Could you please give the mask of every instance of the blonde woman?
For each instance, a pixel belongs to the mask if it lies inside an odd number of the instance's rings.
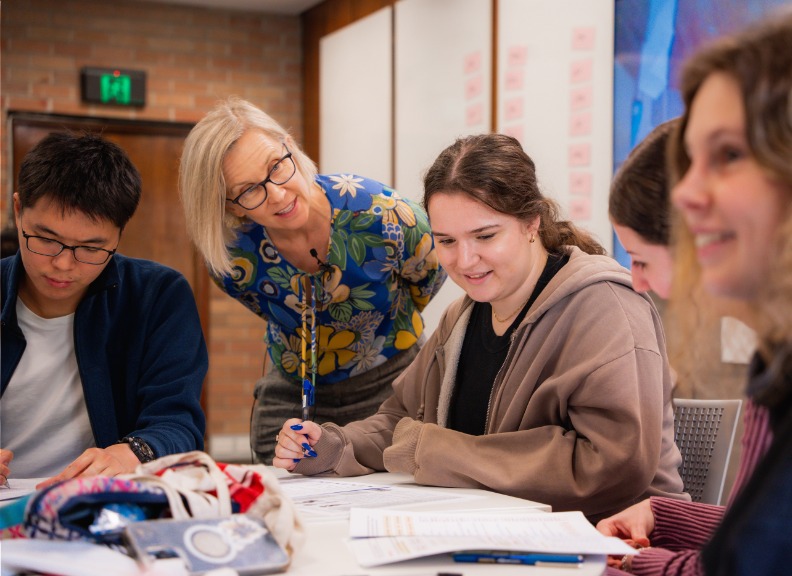
[[[420,313],[446,279],[438,263],[425,211],[386,185],[354,174],[317,175],[315,166],[283,127],[248,101],[232,98],[220,103],[195,126],[186,140],[180,168],[180,189],[189,233],[219,287],[267,322],[268,373],[256,384],[251,424],[251,446],[260,462],[271,461],[277,432],[285,417],[341,422],[352,421],[370,415],[391,392],[391,382],[416,355],[425,330]]]

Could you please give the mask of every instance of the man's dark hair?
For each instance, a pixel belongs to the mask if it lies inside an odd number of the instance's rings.
[[[33,207],[40,199],[47,199],[61,208],[64,213],[80,212],[95,220],[111,221],[122,230],[134,213],[139,203],[141,192],[141,178],[138,171],[126,154],[119,146],[97,135],[88,133],[79,134],[59,132],[48,135],[26,154],[20,168],[17,190],[22,209]]]

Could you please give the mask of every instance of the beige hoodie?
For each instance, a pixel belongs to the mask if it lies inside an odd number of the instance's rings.
[[[570,247],[570,259],[540,294],[513,335],[512,344],[491,392],[486,433],[475,437],[445,427],[460,353],[473,302],[465,296],[448,307],[439,325],[412,364],[394,382],[394,395],[383,403],[375,415],[343,427],[325,423],[323,435],[314,448],[319,457],[302,460],[294,471],[304,474],[328,473],[346,477],[384,470],[413,473],[416,483],[437,486],[482,488],[549,504],[554,511],[581,510],[594,522],[653,494],[689,500],[677,470],[682,458],[673,441],[672,381],[659,314],[649,298],[632,290],[630,273],[609,257],[589,255]]]

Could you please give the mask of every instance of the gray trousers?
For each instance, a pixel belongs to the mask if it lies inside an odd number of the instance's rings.
[[[313,422],[320,423],[331,422],[342,426],[350,422],[361,420],[375,413],[382,402],[392,395],[392,381],[413,361],[421,346],[417,344],[408,350],[401,352],[384,363],[362,374],[337,383],[316,386]],[[254,460],[269,465],[274,457],[275,438],[286,420],[292,418],[302,418],[302,389],[299,382],[284,376],[279,369],[271,365],[268,373],[258,380],[255,387],[250,429],[250,439]]]

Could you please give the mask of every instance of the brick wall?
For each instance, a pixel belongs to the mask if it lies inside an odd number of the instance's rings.
[[[0,58],[2,89],[3,129],[8,110],[185,122],[196,122],[222,97],[234,94],[255,102],[292,131],[299,140],[302,136],[300,18],[187,7],[131,0],[6,0],[0,10]],[[252,387],[262,368],[264,323],[212,285],[210,307],[210,368],[208,380],[209,436],[248,435]],[[147,104],[142,110],[86,105],[80,102],[79,71],[82,66],[121,67],[147,71]],[[9,210],[8,138],[4,133],[0,150],[1,212],[4,221]]]

